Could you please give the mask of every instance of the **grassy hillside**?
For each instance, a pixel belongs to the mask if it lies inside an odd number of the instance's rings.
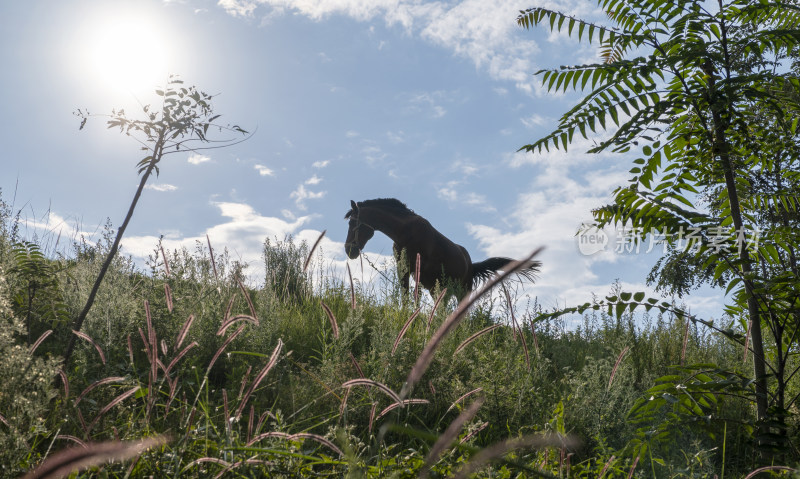
[[[66,371],[59,358],[71,333],[68,320],[77,316],[107,251],[110,233],[96,246],[77,240],[66,254],[47,251],[49,241],[21,242],[7,210],[3,210],[0,252],[0,385],[0,475],[14,478],[66,448],[101,442],[153,440],[139,457],[85,470],[79,477],[215,477],[260,476],[442,477],[473,472],[485,477],[736,477],[770,461],[794,461],[790,455],[768,456],[752,447],[753,415],[748,365],[728,340],[679,317],[588,310],[578,328],[567,328],[563,319],[544,319],[534,298],[512,298],[513,312],[499,289],[481,299],[441,343],[423,377],[407,395],[399,398],[412,366],[456,305],[435,304],[425,292],[419,305],[392,284],[373,289],[336,276],[318,254],[307,271],[302,270],[309,246],[287,240],[264,242],[263,286],[248,285],[244,278],[255,273],[230,258],[222,245],[198,244],[195,250],[164,252],[156,244],[146,272],[137,270],[128,258],[116,258],[82,330],[78,350]]]

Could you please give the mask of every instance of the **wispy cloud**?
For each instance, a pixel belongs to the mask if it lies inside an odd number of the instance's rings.
[[[187,160],[190,164],[197,165],[207,162],[211,160],[211,158],[205,155],[195,153],[191,155],[190,155]]]
[[[178,187],[170,184],[163,183],[161,184],[149,184],[145,186],[145,189],[148,189],[161,192],[174,191],[178,189]]]
[[[454,187],[454,182],[451,182],[446,185],[441,187],[437,190],[437,194],[439,198],[449,202],[456,202],[458,199],[458,194]]]
[[[322,178],[321,178],[316,175],[314,175],[303,183],[306,185],[310,185],[308,186],[316,185],[322,182]]]
[[[316,192],[310,191],[305,188],[305,184],[300,184],[297,189],[290,194],[290,197],[293,198],[298,209],[305,211],[307,207],[305,203],[306,200],[320,199],[324,197],[327,191],[322,191]]]
[[[257,7],[259,2],[247,0],[219,0],[218,5],[222,6],[228,13],[234,16],[239,16],[244,17],[251,16]]]
[[[407,100],[407,106],[405,110],[408,113],[423,113],[435,119],[442,118],[447,114],[447,110],[443,104],[451,101],[455,95],[442,91],[435,91],[431,92],[422,92],[411,94]]]
[[[312,167],[322,169],[320,168],[324,168],[329,165],[330,161],[331,160],[326,160],[322,161],[315,161],[312,165]]]
[[[265,166],[260,164],[256,164],[255,166],[254,164],[254,169],[258,171],[258,173],[262,176],[274,176],[274,171],[271,169]]]
[[[531,115],[520,119],[524,126],[528,128],[533,128],[544,125],[548,123],[547,119],[538,114],[533,114]]]
[[[493,79],[513,82],[518,89],[528,92],[533,91],[536,80],[530,75],[537,70],[532,59],[539,50],[536,42],[518,28],[514,21],[520,9],[528,5],[504,0],[466,0],[457,2],[406,0],[226,0],[221,0],[217,3],[233,16],[252,16],[260,4],[269,10],[264,14],[271,17],[278,13],[295,12],[318,21],[333,15],[344,15],[363,22],[381,19],[388,25],[399,25],[407,32],[453,52],[457,56],[469,59],[475,66],[488,72]],[[577,3],[572,0],[561,0],[557,6],[560,11],[573,12]]]
[[[453,162],[450,166],[450,171],[461,173],[465,177],[473,176],[477,174],[483,167],[476,165],[472,162],[466,159],[458,159]]]
[[[362,152],[366,160],[370,163],[376,163],[381,161],[385,159],[388,155],[378,145],[373,142],[367,142],[367,144],[362,148]]]
[[[402,129],[397,131],[386,131],[386,135],[389,141],[394,144],[399,144],[405,142],[405,133]]]
[[[486,196],[473,192],[465,192],[460,189],[461,182],[457,181],[451,181],[437,189],[437,196],[441,199],[453,204],[461,204],[476,208],[482,211],[490,212],[496,210],[489,202]]]

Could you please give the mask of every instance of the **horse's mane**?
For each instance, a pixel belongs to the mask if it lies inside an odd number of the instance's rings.
[[[402,215],[402,216],[415,215],[414,211],[410,209],[402,202],[393,198],[380,198],[376,199],[372,199],[363,201],[356,203],[360,207],[368,207],[379,208],[389,210],[395,214]],[[352,209],[346,213],[345,218],[349,218],[352,214]]]

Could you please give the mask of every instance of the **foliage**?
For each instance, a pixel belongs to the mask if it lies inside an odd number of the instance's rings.
[[[201,91],[194,87],[183,87],[183,81],[171,75],[166,88],[154,90],[156,94],[162,98],[161,107],[152,110],[150,104],[142,106],[143,119],[129,118],[123,110],[113,110],[107,124],[108,128],[117,128],[141,144],[141,149],[149,154],[137,163],[138,171],[142,176],[127,213],[119,229],[82,310],[75,319],[73,329],[79,333],[94,302],[105,275],[118,250],[120,242],[148,179],[154,171],[158,176],[159,170],[158,165],[166,154],[199,150],[198,143],[208,143],[212,141],[207,135],[210,128],[243,134],[248,133],[237,125],[223,127],[214,123],[221,115],[215,115],[211,104],[212,96]],[[70,338],[64,354],[64,361],[68,366],[76,341],[77,335]],[[81,118],[80,129],[84,129],[90,113],[79,110],[75,114]],[[214,140],[218,148],[232,144],[233,140]]]
[[[276,241],[274,245],[270,239],[266,238],[263,250],[266,274],[266,284],[275,286],[274,292],[277,296],[286,300],[300,300],[309,294],[311,289],[310,279],[303,267],[306,258],[309,254],[309,249],[306,243],[302,242],[298,245],[294,242],[291,236],[287,236],[283,241]]]
[[[38,458],[32,453],[42,446],[41,440],[53,433],[51,429],[54,425],[53,417],[49,415],[51,400],[57,395],[51,384],[52,378],[56,376],[57,361],[34,356],[26,341],[27,334],[23,322],[16,317],[8,301],[9,290],[2,268],[0,268],[0,355],[3,359],[0,363],[0,427],[0,475],[7,477],[16,476],[29,466],[35,464]]]
[[[531,8],[518,16],[518,23],[527,28],[543,24],[581,40],[598,41],[603,62],[539,71],[548,91],[582,90],[585,94],[576,106],[562,116],[554,132],[521,149],[537,153],[552,147],[567,149],[576,132],[586,138],[602,129],[609,133],[589,152],[642,152],[632,163],[630,185],[615,190],[613,203],[593,211],[597,227],[613,224],[627,228],[634,242],[650,235],[668,244],[671,252],[659,261],[649,278],[662,290],[683,294],[704,282],[725,287],[732,300],[726,311],[739,321],[737,331],[716,327],[720,332],[752,351],[755,393],[748,396],[756,405],[761,427],[756,429],[761,447],[788,453],[786,417],[796,398],[789,397],[790,381],[797,371],[792,351],[797,347],[798,331],[797,235],[798,119],[800,84],[795,60],[800,42],[800,8],[793,2],[718,1],[716,5],[696,0],[678,2],[602,0],[598,2],[612,25],[588,22],[544,8]],[[669,310],[671,305],[628,293],[627,297],[609,298],[607,305],[620,311],[639,306]],[[675,311],[693,321],[701,319]]]
[[[68,322],[69,315],[59,289],[54,262],[46,258],[37,244],[25,241],[12,244],[11,252],[14,266],[9,270],[9,274],[21,287],[12,294],[12,302],[16,315],[25,318],[25,323],[28,345],[32,344],[34,335],[43,333],[46,329],[52,329]]]

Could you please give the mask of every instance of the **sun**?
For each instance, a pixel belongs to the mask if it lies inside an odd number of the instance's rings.
[[[172,44],[157,14],[145,11],[130,9],[113,9],[97,13],[88,23],[87,31],[83,41],[83,74],[97,87],[118,92],[127,92],[137,94],[151,90],[155,86],[164,84],[170,73],[169,68]]]

